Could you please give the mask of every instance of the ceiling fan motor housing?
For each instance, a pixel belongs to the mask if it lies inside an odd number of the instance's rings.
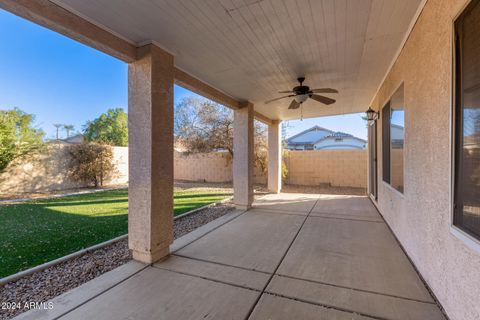
[[[300,85],[293,88],[293,91],[298,95],[308,94],[310,90],[311,89],[307,86]]]
[[[315,93],[338,93],[338,91],[334,89],[330,88],[322,88],[310,90],[310,87],[303,84],[305,77],[299,77],[297,79],[300,85],[295,87],[291,90],[279,91],[279,93],[288,93],[288,95],[280,97],[265,101],[265,104],[267,104],[281,99],[293,97],[294,98],[290,104],[289,109],[295,109],[299,108],[301,104],[310,98],[318,102],[328,105],[335,103],[336,100],[320,95]]]

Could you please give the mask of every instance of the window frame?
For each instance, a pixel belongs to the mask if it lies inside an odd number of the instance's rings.
[[[381,128],[382,135],[381,139],[382,149],[382,182],[392,190],[396,191],[400,196],[404,197],[405,191],[405,122],[404,125],[404,132],[403,134],[404,142],[402,155],[403,159],[403,170],[402,174],[403,186],[402,190],[395,188],[392,184],[392,163],[391,152],[392,148],[391,131],[391,122],[392,110],[391,103],[393,98],[399,89],[403,87],[403,110],[406,114],[405,95],[405,85],[403,81],[395,88],[393,92],[385,102],[380,115],[382,121]],[[388,137],[388,139],[384,138]]]
[[[382,123],[382,180],[389,185],[391,184],[391,147],[390,142],[391,138],[390,121],[391,113],[390,98],[385,104],[382,109],[381,113]]]
[[[452,207],[451,232],[475,249],[480,251],[480,235],[463,226],[463,213],[462,206],[457,205],[463,203],[464,180],[462,179],[463,167],[463,148],[464,144],[463,127],[464,94],[463,79],[463,65],[462,54],[463,48],[462,44],[463,40],[462,35],[465,17],[478,5],[480,6],[480,0],[473,0],[464,7],[453,21],[452,80],[453,78],[452,95],[452,128],[451,132],[452,136],[452,166],[451,171],[452,177],[451,182],[452,198]]]

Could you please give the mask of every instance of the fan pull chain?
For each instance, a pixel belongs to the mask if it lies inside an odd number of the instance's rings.
[[[301,121],[303,121],[303,104],[302,102],[300,110],[301,112]]]

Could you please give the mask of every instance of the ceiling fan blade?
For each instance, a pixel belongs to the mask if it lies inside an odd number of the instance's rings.
[[[294,96],[295,95],[288,95],[280,97],[265,101],[264,103],[267,104],[281,99]]]
[[[314,93],[338,93],[338,90],[330,88],[320,88],[318,89],[312,89],[311,92]]]
[[[329,105],[336,102],[336,100],[323,96],[319,95],[312,94],[311,96],[310,94],[310,98],[312,98],[312,99],[327,105]]]
[[[288,108],[289,109],[298,109],[300,107],[300,103],[298,103],[294,98]]]
[[[291,90],[288,90],[284,91],[279,91],[279,93],[291,93],[295,92]]]

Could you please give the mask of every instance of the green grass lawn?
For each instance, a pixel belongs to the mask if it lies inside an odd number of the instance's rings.
[[[128,189],[122,189],[43,200],[36,200],[18,204],[6,205],[0,205],[0,278],[63,256],[79,250],[108,240],[127,233]],[[211,191],[179,191],[174,193],[174,216],[208,204],[222,200],[229,195]]]

